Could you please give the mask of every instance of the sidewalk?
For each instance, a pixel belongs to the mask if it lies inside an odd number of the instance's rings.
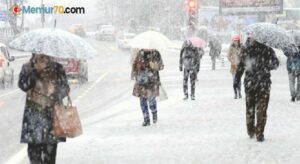
[[[262,163],[271,164],[295,164],[300,162],[300,112],[299,103],[293,104],[289,102],[288,82],[285,67],[273,73],[273,81],[270,104],[268,112],[268,119],[265,133],[266,141],[258,144],[255,139],[249,139],[246,132],[245,113],[245,100],[233,100],[231,77],[227,70],[218,70],[214,72],[207,70],[200,72],[196,93],[196,101],[182,101],[182,78],[180,73],[168,73],[163,83],[170,99],[163,102],[158,102],[158,112],[159,120],[158,124],[147,127],[141,127],[142,115],[139,106],[139,101],[128,93],[128,99],[113,106],[104,112],[96,114],[87,120],[83,120],[84,128],[84,135],[74,139],[69,139],[67,143],[60,144],[58,150],[57,163],[88,164],[166,164],[221,164],[258,164]]]

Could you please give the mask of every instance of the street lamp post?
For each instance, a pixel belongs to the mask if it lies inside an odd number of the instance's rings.
[[[197,14],[198,4],[198,0],[185,0],[185,3],[186,9],[188,13],[188,31],[187,33],[188,37],[195,35],[197,28],[198,22],[197,18],[198,20]]]
[[[44,28],[45,18],[45,13],[43,12],[41,12],[41,18],[42,28]],[[43,0],[41,0],[41,7],[44,8],[44,5]]]

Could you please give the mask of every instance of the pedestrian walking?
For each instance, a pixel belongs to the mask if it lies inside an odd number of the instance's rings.
[[[222,50],[222,46],[220,42],[220,41],[215,38],[212,37],[209,41],[209,45],[208,45],[210,49],[209,54],[211,58],[212,64],[212,70],[215,70],[216,68],[216,59],[220,57],[221,51]]]
[[[144,121],[142,126],[150,126],[150,117],[148,109],[149,107],[152,113],[153,124],[157,123],[158,118],[157,113],[157,104],[156,97],[159,96],[159,92],[161,84],[160,80],[159,71],[164,69],[163,61],[160,54],[157,50],[151,49],[141,49],[137,54],[132,66],[132,70],[131,77],[135,82],[133,91],[133,95],[140,98],[140,104],[143,115]]]
[[[201,66],[201,60],[205,53],[204,49],[202,48],[198,48],[197,51],[198,49],[199,58],[198,56],[198,61],[199,65],[197,67],[196,81],[198,81],[198,76]]]
[[[61,104],[64,97],[67,96],[70,91],[65,72],[62,65],[53,61],[52,57],[41,54],[33,54],[29,62],[23,65],[19,77],[18,85],[20,89],[26,93],[26,101],[23,119],[21,137],[21,143],[28,143],[28,155],[31,164],[55,164],[57,145],[60,142],[65,142],[66,138],[58,138],[53,135],[53,113],[55,104]]]
[[[289,85],[291,97],[291,101],[294,102],[297,100],[298,101],[300,101],[300,51],[298,53],[292,54],[294,53],[289,53],[288,51],[284,51],[285,55],[288,57],[287,60],[287,68],[289,80]],[[299,50],[300,50],[300,46],[299,45]]]
[[[238,87],[242,76],[245,71],[244,84],[246,96],[246,117],[247,131],[250,138],[253,138],[255,134],[258,142],[264,141],[264,131],[267,119],[267,112],[270,95],[271,85],[271,76],[270,71],[277,69],[279,65],[279,61],[275,54],[273,49],[265,45],[258,42],[253,38],[249,37],[246,43],[242,48],[241,53],[241,59],[239,64],[237,70],[234,83],[234,87]],[[255,123],[255,113],[256,115],[256,126]]]
[[[200,56],[199,52],[202,52],[201,50],[199,51],[199,48],[194,47],[190,41],[185,41],[183,45],[180,53],[179,70],[182,71],[183,71],[183,84],[184,100],[186,100],[189,98],[188,89],[188,79],[190,79],[191,87],[191,100],[195,100],[195,83],[197,76],[198,71],[199,73],[200,67]]]
[[[240,61],[241,55],[240,57],[241,45],[242,47],[240,40],[240,36],[238,35],[234,35],[232,38],[232,44],[230,46],[229,51],[227,57],[231,65],[230,71],[233,77],[233,83],[235,78],[237,67]],[[242,98],[241,91],[241,82],[240,84],[239,82],[238,87],[233,87],[234,91],[234,99],[241,98]]]

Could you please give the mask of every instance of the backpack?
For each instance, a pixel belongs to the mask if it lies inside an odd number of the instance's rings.
[[[185,69],[189,70],[194,69],[196,68],[197,58],[196,60],[196,55],[197,51],[196,53],[195,49],[190,48],[186,48],[184,51],[183,56],[183,64],[185,68]]]

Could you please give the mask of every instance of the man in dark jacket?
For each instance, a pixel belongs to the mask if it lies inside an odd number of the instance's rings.
[[[278,68],[279,62],[277,58],[273,49],[255,41],[253,38],[248,38],[246,45],[242,47],[241,54],[241,60],[238,66],[236,75],[234,83],[234,87],[237,87],[239,84],[242,76],[245,70],[245,75],[244,82],[246,97],[246,118],[248,136],[249,135],[251,139],[256,133],[257,141],[260,142],[264,141],[264,130],[266,122],[267,116],[267,111],[270,94],[271,84],[271,76],[270,71]],[[257,117],[257,123],[255,127],[255,112]]]
[[[211,58],[212,64],[212,70],[215,70],[216,68],[216,58],[220,57],[221,52],[222,48],[221,42],[217,39],[214,37],[212,37],[209,42],[209,45],[210,49],[209,54]]]
[[[179,67],[180,71],[184,71],[183,88],[184,94],[184,100],[187,100],[188,98],[188,80],[190,75],[191,91],[191,100],[195,100],[195,83],[197,76],[198,71],[199,73],[200,67],[200,52],[204,52],[203,51],[199,51],[199,49],[193,46],[191,42],[189,41],[185,41],[181,50],[180,55]],[[183,69],[184,66],[184,70]]]
[[[287,67],[289,79],[289,84],[291,97],[291,101],[294,102],[297,100],[298,101],[300,101],[300,51],[298,53],[294,54],[288,53],[288,51],[284,51],[286,56],[288,56],[287,63]],[[297,80],[297,85],[296,83]],[[299,48],[300,49],[300,45]]]

